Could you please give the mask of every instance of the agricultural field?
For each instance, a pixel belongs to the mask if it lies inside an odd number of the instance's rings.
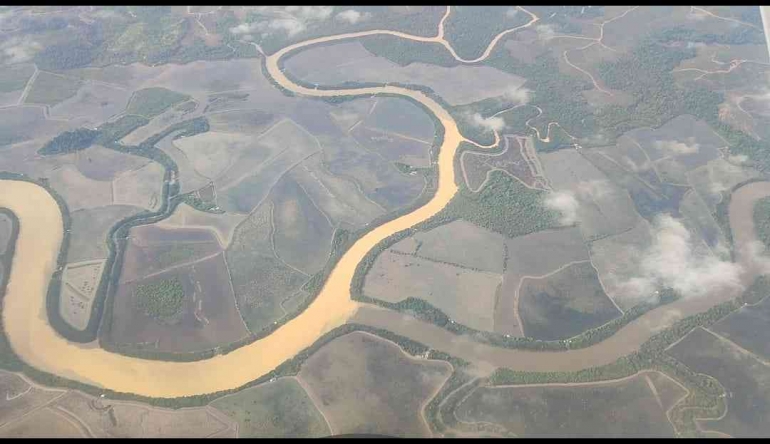
[[[454,413],[459,420],[468,423],[490,423],[500,425],[517,437],[596,437],[672,437],[676,434],[666,415],[671,399],[682,394],[682,389],[670,382],[659,385],[652,382],[652,377],[664,378],[653,372],[639,374],[625,380],[599,383],[554,385],[487,387],[477,388],[458,406]]]
[[[594,268],[589,262],[580,262],[568,266],[546,277],[537,279],[523,279],[519,290],[518,313],[521,318],[524,336],[542,340],[554,340],[567,339],[581,333],[586,330],[600,326],[609,321],[622,315],[620,311],[605,294]]]
[[[463,220],[457,220],[433,229],[416,233],[412,238],[417,243],[413,252],[416,256],[431,260],[449,263],[462,267],[495,273],[503,273],[505,253],[504,239],[501,235],[486,230]]]
[[[241,391],[235,394],[220,398],[211,403],[211,406],[238,423],[238,437],[243,438],[301,438],[324,437],[330,435],[329,427],[323,415],[317,408],[297,379],[289,377],[280,379]]]
[[[35,79],[31,86],[24,103],[29,104],[46,105],[50,106],[58,104],[76,95],[83,83],[79,80],[48,72],[40,72]]]
[[[110,343],[135,350],[147,350],[176,353],[206,350],[236,342],[247,335],[248,331],[241,320],[229,280],[228,270],[223,253],[187,264],[162,270],[133,281],[120,283],[116,292],[112,312],[112,325],[107,339]]]
[[[721,320],[711,328],[713,331],[735,343],[754,354],[765,360],[770,360],[770,331],[766,328],[768,320],[770,317],[770,298],[765,297],[762,301],[755,305],[743,307]]]
[[[98,286],[104,269],[105,260],[70,263],[64,268],[62,278],[62,285],[59,304],[61,317],[70,325],[79,330],[85,330],[91,317],[91,310]]]
[[[571,193],[578,203],[575,219],[584,238],[591,240],[605,237],[620,233],[629,229],[639,220],[632,200],[627,193],[587,159],[576,150],[561,150],[552,153],[540,154],[540,159],[545,174],[554,190],[566,193]]]
[[[463,325],[479,330],[492,331],[494,327],[494,316],[497,288],[501,285],[502,275],[498,273],[483,272],[386,250],[379,256],[367,274],[363,290],[364,295],[387,302],[396,303],[410,297],[425,300],[442,311],[453,320]]]
[[[451,374],[451,367],[444,362],[434,362],[413,358],[405,354],[397,345],[362,332],[354,332],[336,339],[325,345],[305,362],[298,376],[307,388],[309,396],[316,400],[316,404],[327,420],[333,434],[359,433],[395,436],[430,437],[430,432],[421,412],[424,406]]]
[[[117,205],[129,205],[144,208],[150,211],[155,211],[160,207],[164,173],[163,167],[157,163],[153,162],[136,170],[128,171],[117,177],[113,182],[113,202]]]
[[[123,219],[140,212],[141,208],[130,206],[109,205],[100,207],[71,211],[71,223],[69,237],[69,247],[67,253],[67,262],[71,263],[97,259],[105,259],[108,255],[107,237],[111,228]]]
[[[502,284],[495,314],[495,332],[517,336],[523,336],[522,324],[518,312],[520,287],[524,277],[536,277],[545,276],[556,271],[568,264],[589,259],[588,251],[578,228],[574,227],[555,230],[546,230],[506,240],[508,255],[507,265]]]
[[[700,421],[701,429],[716,431],[734,437],[756,437],[767,436],[768,430],[769,404],[768,381],[770,381],[770,372],[765,362],[758,360],[756,356],[707,330],[698,327],[668,351],[670,355],[683,363],[693,371],[705,374],[717,379],[726,391],[727,410],[725,415],[719,419],[710,421]]]

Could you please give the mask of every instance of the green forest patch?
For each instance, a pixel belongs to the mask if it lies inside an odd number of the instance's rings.
[[[180,281],[175,278],[139,285],[134,292],[137,308],[141,310],[147,315],[158,320],[167,321],[173,319],[176,314],[180,313],[184,296],[184,290]]]

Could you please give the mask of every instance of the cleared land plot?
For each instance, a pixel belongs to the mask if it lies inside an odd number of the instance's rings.
[[[409,101],[401,98],[381,97],[376,100],[376,105],[372,108],[370,113],[361,124],[367,127],[385,132],[389,132],[432,143],[435,133],[435,127],[432,120],[425,110]]]
[[[31,64],[16,64],[14,65],[6,65],[0,73],[0,93],[5,93],[23,90],[34,73],[36,68]]]
[[[409,175],[400,173],[394,165],[376,154],[365,149],[349,137],[317,136],[323,148],[325,162],[330,172],[341,177],[351,178],[359,185],[363,193],[370,199],[389,212],[407,205],[419,196],[425,185],[425,180],[417,175]]]
[[[461,159],[463,172],[466,183],[472,191],[479,191],[487,180],[490,170],[502,170],[530,187],[544,188],[544,178],[539,175],[533,161],[529,159],[519,138],[505,137],[505,152],[495,155],[490,155],[479,152],[463,152]]]
[[[123,267],[121,274],[121,282],[130,282],[172,267],[197,261],[215,255],[221,251],[218,243],[213,233],[208,230],[191,228],[169,229],[160,228],[154,225],[144,225],[130,229],[129,240],[124,254]]]
[[[86,83],[79,88],[76,94],[58,103],[50,108],[50,117],[55,118],[67,119],[76,118],[84,118],[91,126],[95,126],[122,112],[125,108],[130,96],[130,92],[125,90],[100,84]]]
[[[75,422],[61,413],[54,409],[48,408],[43,408],[20,420],[6,426],[0,428],[0,437],[5,438],[84,438],[89,436]]]
[[[74,391],[56,401],[56,408],[66,412],[80,420],[97,437],[132,438],[140,438],[163,437],[167,438],[178,437],[198,438],[210,436],[228,429],[231,425],[209,412],[207,408],[187,408],[179,410],[171,410],[151,407],[143,404],[99,399]]]
[[[200,175],[194,168],[192,164],[183,151],[176,147],[173,142],[174,137],[179,133],[177,132],[170,134],[154,145],[159,149],[169,155],[176,164],[178,168],[178,174],[177,179],[180,186],[180,194],[188,193],[199,189],[210,183],[209,179]]]
[[[305,362],[299,375],[300,379],[306,382],[310,395],[318,401],[318,407],[323,411],[335,434],[354,433],[384,434],[392,436],[427,437],[430,433],[422,415],[422,409],[450,374],[450,366],[443,362],[434,362],[414,359],[408,356],[396,345],[365,333],[355,332],[336,339],[325,345]]]
[[[613,304],[604,292],[598,279],[597,273],[589,261],[568,266],[560,271],[545,278],[537,279],[524,279],[519,292],[519,311],[525,336],[541,340],[557,340],[570,338],[587,330],[604,324],[622,314]]]
[[[115,179],[113,183],[114,193],[114,203],[120,205],[132,205],[154,211],[160,207],[162,190],[165,170],[159,163],[152,162],[140,168],[123,173]]]
[[[414,84],[427,86],[453,106],[463,105],[502,95],[510,89],[522,86],[526,79],[487,66],[459,66],[450,68],[417,62],[402,66],[372,54],[359,42],[314,47],[291,56],[284,63],[286,70],[294,76],[308,83],[329,86],[339,85],[345,82],[366,82]],[[471,77],[474,82],[467,82]]]
[[[185,352],[210,349],[237,341],[249,334],[240,319],[229,281],[228,270],[222,253],[212,258],[187,266],[172,269],[146,279],[119,286],[116,294],[112,314],[113,318],[109,341],[118,344],[127,344],[138,349],[149,349],[166,352]],[[138,285],[153,283],[174,278],[178,279],[184,290],[184,298],[175,322],[164,322],[150,317],[136,305],[134,292]]]
[[[288,177],[281,178],[271,192],[273,225],[274,225],[273,239],[276,255],[287,263],[309,275],[313,274],[320,270],[328,259],[331,249],[331,241],[334,230],[325,216],[315,205],[302,188],[294,181]]]
[[[0,213],[0,256],[5,253],[10,244],[11,237],[13,226],[11,218],[5,214]]]
[[[24,106],[20,107],[5,109],[0,109],[0,147],[39,138],[51,137],[59,133],[63,126],[60,122],[46,120],[43,109],[39,107]]]
[[[233,211],[243,213],[249,213],[260,204],[283,174],[301,161],[320,149],[317,142],[303,129],[291,121],[286,120],[278,124],[260,138],[256,146],[238,159],[215,183],[219,191],[220,206],[227,211]]]
[[[96,145],[76,153],[74,163],[78,170],[86,177],[93,180],[102,181],[111,181],[117,176],[125,172],[138,169],[150,163],[148,159],[136,156],[126,154]]]
[[[78,91],[83,84],[80,80],[70,78],[59,75],[41,71],[36,78],[31,87],[25,100],[25,103],[46,105],[53,105],[62,102],[71,97],[75,96]]]
[[[640,301],[628,296],[624,290],[624,284],[632,278],[638,276],[642,258],[642,252],[647,250],[652,244],[653,239],[650,225],[645,219],[639,219],[638,223],[630,230],[620,234],[595,241],[590,244],[592,262],[598,271],[601,281],[608,296],[624,310],[630,309]]]
[[[247,216],[232,213],[216,214],[199,211],[186,204],[180,204],[169,217],[155,224],[157,227],[166,228],[193,228],[206,229],[212,231],[215,235],[222,248],[226,248],[231,242],[234,233],[238,225],[245,220]]]
[[[254,147],[256,143],[256,137],[245,134],[235,134],[221,133],[209,131],[195,136],[176,139],[173,144],[186,154],[192,165],[199,174],[210,179],[216,178],[226,170],[237,158],[242,152]]]
[[[703,166],[688,172],[688,181],[704,200],[712,211],[714,210],[716,205],[722,200],[722,192],[729,190],[736,185],[751,178],[757,177],[760,174],[755,170],[732,164],[721,158],[714,160]]]
[[[33,410],[50,402],[65,392],[62,390],[48,389],[44,389],[33,386],[17,375],[6,371],[0,370],[0,392],[4,393],[4,396],[0,397],[0,428],[25,415]]]
[[[363,98],[344,102],[331,109],[329,114],[332,119],[342,131],[347,132],[357,124],[365,119],[373,110],[374,104],[381,100],[385,100],[385,98]],[[402,131],[405,135],[411,125],[407,124]]]
[[[430,167],[430,157],[431,143],[409,139],[390,133],[371,129],[359,124],[351,133],[358,143],[367,148],[379,154],[390,161],[395,162],[401,162],[414,167],[422,168],[426,168]]]
[[[713,331],[727,338],[749,351],[769,361],[770,361],[770,330],[767,325],[770,325],[770,298],[765,297],[758,305],[743,307],[720,321],[712,328]]]
[[[60,167],[53,170],[47,175],[52,188],[63,197],[69,210],[74,212],[80,209],[86,209],[102,207],[113,204],[113,191],[111,186],[101,181],[97,181],[87,178],[71,164],[65,164]],[[129,184],[129,186],[136,186],[136,184]]]
[[[331,433],[324,418],[308,395],[295,378],[281,378],[275,381],[259,385],[213,401],[210,405],[223,413],[238,423],[238,434],[240,438],[305,438],[329,436]]]
[[[589,240],[603,237],[619,233],[632,227],[638,219],[632,200],[624,190],[611,182],[607,176],[593,165],[576,150],[561,150],[557,152],[542,154],[540,158],[545,174],[556,191],[572,191],[579,204],[577,215],[580,229],[584,237]]]
[[[475,271],[386,250],[379,256],[366,276],[363,292],[367,296],[389,302],[395,303],[411,297],[425,300],[445,313],[453,320],[459,323],[478,330],[492,331],[494,324],[494,316],[496,291],[501,282],[501,274]]]
[[[681,341],[669,349],[668,353],[686,365],[695,372],[707,374],[717,379],[726,390],[727,411],[725,416],[718,420],[701,422],[701,428],[709,430],[715,430],[736,437],[767,437],[770,433],[770,403],[770,368],[751,355],[701,328],[697,328]]]
[[[719,245],[727,246],[727,241],[723,233],[706,204],[699,194],[693,190],[686,193],[680,205],[680,211],[684,218],[687,224],[692,226],[691,231],[698,234],[696,235],[704,240],[709,247],[715,248]]]
[[[164,112],[169,108],[190,98],[189,96],[164,88],[146,88],[135,92],[126,108],[126,114],[133,114],[142,116],[148,118],[154,117]]]
[[[321,152],[310,157],[294,168],[286,176],[296,182],[319,209],[337,226],[344,222],[358,228],[362,227],[377,217],[385,213],[384,209],[366,197],[353,180],[331,174],[323,163],[323,156]]]
[[[76,329],[83,330],[87,327],[90,317],[93,300],[103,272],[105,261],[101,260],[67,264],[63,272],[60,299],[60,313],[64,320]]]
[[[70,208],[71,214],[71,221],[69,243],[67,254],[67,261],[71,263],[96,259],[104,259],[108,257],[107,237],[109,230],[121,220],[142,211],[141,207],[109,205],[101,207],[74,211]]]
[[[658,129],[640,129],[629,132],[627,135],[637,141],[653,162],[669,157],[674,159],[688,170],[702,165],[719,157],[719,149],[727,144],[705,123],[689,115],[682,115],[671,120]]]
[[[507,269],[504,276],[499,299],[495,313],[495,332],[520,336],[522,332],[517,313],[518,290],[523,276],[544,276],[571,262],[589,260],[589,253],[578,228],[574,227],[557,230],[546,230],[506,240],[508,251]]]
[[[227,250],[226,255],[236,299],[241,314],[250,331],[258,332],[287,314],[280,303],[296,293],[308,277],[290,268],[278,260],[273,253],[271,242],[272,231],[271,216],[271,205],[264,204],[253,213],[236,229],[232,242]]]
[[[667,418],[664,410],[642,374],[622,381],[596,384],[575,384],[570,386],[500,387],[484,387],[477,389],[459,405],[455,413],[462,422],[487,422],[501,425],[519,437],[673,437],[676,433]]]
[[[627,192],[638,214],[644,218],[651,220],[659,213],[670,213],[675,217],[679,217],[679,208],[681,200],[689,187],[685,186],[679,186],[664,182],[660,182],[653,184],[645,182],[639,177],[631,173],[603,154],[599,150],[587,149],[581,151],[585,158],[604,174],[614,185]]]
[[[412,238],[417,242],[416,253],[420,257],[454,264],[462,267],[466,267],[494,273],[503,273],[504,257],[504,237],[496,233],[484,229],[464,220],[457,220],[425,232],[416,233]]]
[[[211,131],[214,132],[256,134],[262,133],[275,123],[277,116],[269,112],[261,110],[235,110],[231,111],[214,113],[207,115]]]

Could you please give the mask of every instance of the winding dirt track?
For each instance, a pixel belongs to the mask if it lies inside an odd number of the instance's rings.
[[[117,391],[162,398],[198,395],[237,388],[264,375],[312,344],[323,334],[345,323],[358,312],[372,324],[403,333],[433,348],[495,365],[502,364],[516,369],[559,370],[575,370],[611,361],[632,351],[652,334],[651,329],[664,327],[683,315],[704,310],[724,299],[725,295],[694,301],[681,301],[669,307],[652,311],[605,341],[588,349],[556,353],[542,353],[502,349],[473,343],[429,324],[397,319],[400,314],[362,305],[350,299],[350,285],[355,269],[367,252],[383,239],[431,217],[443,208],[457,192],[453,162],[459,144],[465,140],[449,113],[423,92],[392,86],[327,90],[308,89],[293,83],[281,72],[278,61],[290,52],[316,44],[378,34],[388,34],[425,42],[443,43],[443,19],[438,36],[433,38],[419,37],[392,31],[371,31],[320,38],[292,45],[266,58],[268,74],[283,87],[297,94],[314,97],[327,97],[351,95],[393,94],[418,100],[435,115],[445,129],[438,160],[439,180],[436,194],[428,203],[411,213],[375,228],[358,241],[346,252],[330,275],[322,291],[306,310],[265,338],[227,354],[196,362],[166,362],[134,358],[108,352],[95,346],[70,343],[55,332],[46,319],[45,295],[62,241],[62,216],[56,203],[44,188],[30,183],[10,180],[0,181],[0,207],[7,207],[16,214],[20,222],[19,236],[3,309],[3,321],[12,347],[25,362],[41,370],[64,377]],[[471,63],[485,58],[500,38],[514,29],[499,34],[479,59],[471,61],[458,60]],[[538,20],[531,14],[533,18],[525,27]],[[369,316],[374,310],[378,316]]]

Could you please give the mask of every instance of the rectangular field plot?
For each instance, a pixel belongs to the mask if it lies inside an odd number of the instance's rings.
[[[501,274],[480,272],[393,252],[386,250],[377,259],[366,277],[363,291],[366,296],[394,303],[411,297],[425,300],[445,313],[453,320],[459,323],[478,330],[492,331],[494,322],[495,293],[501,282]]]
[[[452,368],[446,363],[412,358],[404,353],[397,345],[366,333],[354,332],[336,339],[325,345],[304,363],[298,378],[306,384],[309,395],[314,398],[336,434],[359,433],[409,437],[429,437],[430,433],[422,413],[423,407],[449,376]]]
[[[770,361],[770,316],[770,298],[766,297],[756,305],[743,307],[718,322],[712,329],[714,331],[764,359]]]
[[[733,437],[767,437],[770,433],[770,368],[745,351],[701,328],[697,328],[667,352],[695,372],[707,374],[717,379],[727,391],[727,411],[725,416],[719,420],[701,421],[701,428],[725,433]]]
[[[102,277],[105,261],[100,260],[67,264],[62,275],[62,283],[59,302],[60,313],[63,319],[76,329],[84,330],[87,326],[90,319],[92,306],[97,289]]]
[[[211,405],[238,423],[239,438],[300,438],[325,437],[331,433],[324,418],[295,378],[281,378],[273,382],[265,383],[213,401]]]
[[[209,259],[186,266],[169,270],[147,279],[130,283],[123,283],[118,287],[111,316],[113,316],[109,340],[114,343],[127,345],[139,349],[148,349],[166,352],[184,352],[205,350],[235,342],[248,334],[238,312],[230,285],[227,267],[222,254]],[[170,316],[161,318],[154,314],[147,312],[138,304],[136,290],[143,285],[161,283],[170,280],[177,280],[182,286],[183,296],[179,305],[174,307],[176,311]],[[154,298],[163,295],[150,295]]]
[[[377,130],[401,135],[420,140],[427,143],[432,143],[435,133],[434,123],[425,110],[409,101],[401,98],[385,97],[376,98],[376,103],[367,118],[361,124]]]
[[[2,256],[7,250],[10,245],[11,237],[13,230],[13,226],[11,218],[4,213],[0,212],[0,256]]]
[[[26,98],[25,103],[47,105],[54,105],[74,96],[83,84],[82,81],[46,72],[40,72],[33,83]]]
[[[5,393],[0,400],[0,428],[29,413],[35,409],[50,402],[58,396],[62,396],[63,390],[51,389],[44,389],[33,386],[28,383],[18,375],[5,371],[0,370],[0,392]]]
[[[425,232],[418,232],[412,237],[418,245],[417,255],[425,258],[454,264],[459,266],[496,273],[503,273],[504,249],[504,237],[496,233],[491,232],[464,220],[457,220]]]
[[[82,423],[97,437],[106,438],[150,438],[154,437],[183,438],[205,437],[225,430],[231,427],[231,423],[224,422],[205,408],[190,408],[175,410],[151,407],[143,404],[99,399],[74,391],[56,401],[55,407],[78,419]]]
[[[117,177],[113,183],[114,193],[114,203],[120,205],[131,205],[144,208],[150,211],[155,211],[160,207],[164,175],[164,167],[155,162],[152,162],[136,170],[126,172]]]
[[[597,274],[590,262],[581,262],[567,267],[545,278],[537,279],[523,279],[519,294],[519,311],[525,336],[541,340],[557,340],[570,338],[592,328],[598,327],[622,314],[614,305],[604,292],[598,279]]]
[[[637,375],[629,379],[604,383],[560,385],[485,387],[478,388],[460,404],[455,412],[458,419],[467,422],[485,422],[501,425],[519,437],[604,437],[671,437],[675,435],[673,427],[667,419],[665,409],[643,375]]]
[[[77,262],[98,259],[106,259],[108,255],[107,237],[111,228],[123,219],[140,212],[141,208],[129,206],[108,205],[103,207],[71,211],[71,221],[69,243],[67,258],[67,262]]]
[[[385,132],[371,129],[362,125],[358,125],[350,134],[363,146],[373,151],[378,153],[385,158],[393,162],[401,162],[414,167],[422,168],[426,168],[430,166],[430,156],[431,144],[428,142],[419,141],[402,137],[393,133]]]

